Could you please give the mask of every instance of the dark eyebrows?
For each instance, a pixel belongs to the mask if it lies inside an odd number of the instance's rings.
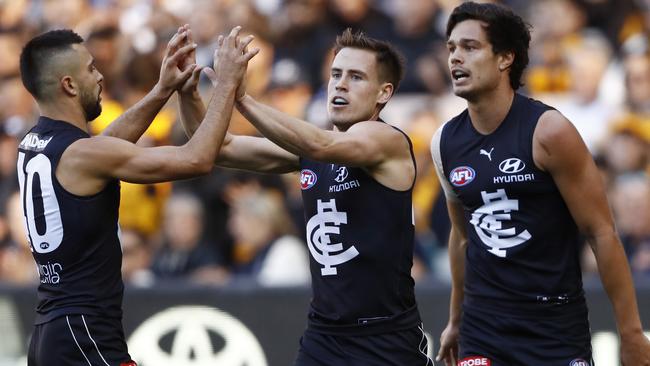
[[[478,46],[482,44],[479,40],[470,38],[463,38],[456,42],[460,45],[469,45]],[[456,44],[457,43],[450,39],[446,42],[447,46],[451,46]]]

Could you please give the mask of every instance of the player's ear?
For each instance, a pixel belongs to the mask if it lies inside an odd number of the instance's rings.
[[[504,71],[510,68],[513,62],[515,57],[514,52],[510,51],[506,51],[508,52],[502,52],[498,57],[499,62],[498,66],[500,71]]]
[[[384,83],[382,85],[378,95],[377,103],[380,104],[386,104],[393,94],[394,90],[394,87],[392,83]]]
[[[68,75],[64,75],[66,76],[61,77],[60,82],[61,87],[64,92],[65,93],[71,96],[77,96],[78,94],[78,88],[76,83],[72,78],[72,77]]]

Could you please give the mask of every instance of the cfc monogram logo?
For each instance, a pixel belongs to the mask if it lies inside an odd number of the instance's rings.
[[[519,210],[519,205],[518,200],[508,198],[504,189],[498,189],[496,192],[490,193],[483,191],[481,193],[483,199],[484,205],[474,211],[470,223],[473,224],[476,232],[484,244],[490,247],[489,252],[499,257],[506,257],[506,249],[517,246],[525,242],[531,238],[530,233],[526,230],[517,234],[515,228],[503,229],[503,222],[511,220],[510,212]]]
[[[340,233],[340,224],[347,224],[347,213],[337,211],[335,199],[323,202],[320,198],[317,202],[317,213],[308,222],[306,226],[307,238],[308,247],[312,256],[318,263],[322,264],[321,273],[324,276],[337,274],[337,265],[344,263],[356,257],[359,253],[353,245],[344,252],[342,243],[330,243],[330,235]]]

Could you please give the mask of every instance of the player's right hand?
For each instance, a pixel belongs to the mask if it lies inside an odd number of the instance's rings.
[[[449,323],[443,331],[440,338],[440,349],[436,357],[436,361],[444,361],[446,366],[456,366],[458,361],[458,346],[459,330],[459,326],[454,324]]]
[[[260,51],[257,47],[249,51],[247,47],[254,37],[250,35],[240,40],[238,35],[242,27],[238,26],[231,30],[230,34],[226,37],[220,36],[218,39],[218,44],[214,54],[214,74],[216,74],[216,84],[222,84],[239,85],[243,79],[249,61]],[[212,74],[210,71],[206,73]]]

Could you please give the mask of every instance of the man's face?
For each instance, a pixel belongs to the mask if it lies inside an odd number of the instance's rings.
[[[94,64],[94,59],[83,45],[73,45],[80,56],[80,61],[79,68],[75,77],[79,87],[80,102],[84,111],[87,121],[92,121],[100,115],[102,110],[101,103],[101,96],[103,76],[96,68]]]
[[[367,120],[373,117],[378,108],[378,102],[383,89],[386,83],[381,83],[379,79],[375,54],[370,51],[351,48],[342,48],[333,60],[328,87],[328,115],[331,122],[341,130],[346,130],[354,123]]]
[[[491,90],[498,86],[501,76],[499,68],[500,56],[493,53],[492,46],[483,27],[484,23],[477,20],[466,20],[457,24],[452,31],[447,42],[449,52],[448,65],[451,75],[453,90],[457,96],[467,99],[472,99],[483,92]]]

